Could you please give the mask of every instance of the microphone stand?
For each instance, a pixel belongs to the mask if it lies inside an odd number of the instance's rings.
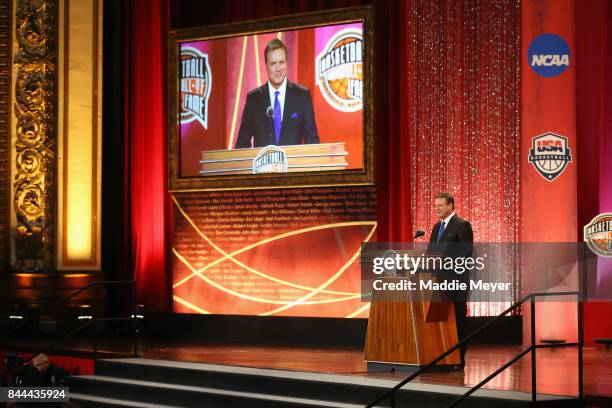
[[[268,145],[276,145],[276,140],[274,128],[274,111],[272,107],[268,106],[266,111],[266,115],[268,119],[268,138],[269,140]]]

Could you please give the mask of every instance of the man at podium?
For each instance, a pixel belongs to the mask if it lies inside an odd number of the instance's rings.
[[[265,84],[249,92],[247,96],[235,148],[242,148],[261,147],[269,145],[319,144],[319,140],[310,90],[300,85],[287,80],[287,46],[279,39],[274,39],[267,43],[264,54],[268,80]]]
[[[458,216],[455,212],[454,198],[449,192],[443,192],[436,195],[434,203],[434,209],[440,221],[435,224],[432,231],[429,242],[429,248],[437,252],[444,257],[471,257],[473,249],[473,233],[471,225],[468,221]],[[446,295],[454,302],[455,318],[457,326],[457,333],[460,341],[467,335],[466,329],[467,307],[467,291],[464,293],[451,292]],[[468,273],[458,274],[451,272],[453,275],[450,279],[459,279],[466,282],[468,281]],[[466,364],[464,359],[467,348],[467,345],[461,346],[461,359],[462,365]]]

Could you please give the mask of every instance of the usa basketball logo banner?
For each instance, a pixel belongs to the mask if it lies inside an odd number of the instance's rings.
[[[180,124],[186,124],[196,120],[206,129],[208,128],[208,100],[211,92],[212,80],[211,71],[208,60],[208,55],[192,47],[181,47],[180,72]]]
[[[533,164],[537,171],[548,181],[552,181],[558,177],[572,160],[571,152],[568,146],[568,138],[549,132],[544,134],[537,136],[532,139],[532,147],[530,150],[528,161]]]
[[[253,160],[253,174],[274,173],[286,173],[288,169],[288,165],[285,152],[279,147],[274,145],[270,145],[263,148]]]
[[[602,213],[591,220],[591,222],[584,227],[584,239],[588,246],[595,254],[607,257],[612,257],[612,213]]]
[[[363,106],[363,44],[362,29],[348,28],[340,31],[330,38],[323,51],[315,59],[316,83],[325,99],[334,108],[343,112],[353,112],[361,110]]]

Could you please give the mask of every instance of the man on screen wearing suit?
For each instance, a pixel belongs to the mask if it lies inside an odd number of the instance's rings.
[[[444,192],[436,195],[434,203],[434,207],[436,214],[440,221],[435,224],[432,231],[429,242],[429,248],[437,252],[444,257],[471,257],[473,249],[473,233],[471,225],[467,220],[461,218],[455,213],[454,198],[449,192]],[[455,316],[457,327],[458,337],[460,341],[468,334],[466,330],[467,306],[467,291],[462,293],[452,292],[446,294],[454,302]],[[460,275],[451,270],[450,274],[445,274],[441,276],[442,280],[447,280],[458,279],[462,282],[469,284],[468,271]],[[468,346],[461,346],[461,357],[462,367],[465,363],[465,354]]]
[[[248,93],[243,111],[241,123],[235,148],[243,148],[260,147],[271,145],[319,144],[319,141],[311,95],[309,90],[295,83],[288,81],[286,77],[287,69],[287,47],[280,39],[273,39],[267,45],[264,52],[266,68],[269,80],[263,85],[253,90]]]

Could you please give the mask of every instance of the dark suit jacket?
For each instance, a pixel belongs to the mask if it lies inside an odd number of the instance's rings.
[[[473,242],[473,233],[471,225],[467,220],[463,219],[455,214],[446,226],[440,241],[438,241],[438,234],[441,224],[441,220],[434,225],[429,242],[429,249],[436,250],[444,256],[457,257],[461,256],[464,257],[472,256]]]
[[[62,368],[53,364],[50,364],[45,374],[41,374],[33,365],[29,364],[23,367],[23,369],[21,374],[22,382],[21,386],[34,387],[51,387],[64,386],[66,375],[67,377],[67,372]]]
[[[319,140],[310,90],[299,85],[288,81],[286,91],[280,137],[280,145],[317,144]],[[266,114],[267,109],[270,105],[268,82],[249,92],[247,96],[235,148],[251,148],[251,137],[254,137],[254,147],[261,147],[276,143],[273,124],[271,130],[270,121]],[[272,132],[272,139],[270,136],[270,129]]]
[[[473,233],[471,225],[467,220],[461,218],[455,214],[449,221],[448,226],[447,224],[441,238],[438,242],[438,233],[441,225],[441,221],[437,222],[434,226],[430,237],[428,249],[433,253],[437,253],[443,257],[450,257],[454,258],[461,257],[471,257],[473,252]],[[469,272],[467,271],[461,274],[456,273],[453,271],[438,271],[438,279],[441,281],[457,279],[462,282],[469,282]],[[462,292],[458,293],[450,292],[449,297],[457,299],[461,299],[467,297],[467,292]]]
[[[473,254],[473,233],[471,225],[467,220],[461,218],[455,214],[449,221],[440,240],[438,242],[438,234],[441,224],[441,220],[435,224],[430,237],[429,249],[440,253],[444,257],[471,257]],[[467,317],[467,303],[469,290],[464,291],[449,291],[445,293],[446,298],[454,302],[455,318],[457,326],[457,332],[459,339],[464,339],[468,333],[466,321]],[[459,275],[453,271],[441,272],[438,277],[440,281],[451,281],[455,279],[467,284],[469,289],[469,270]],[[460,349],[461,355],[461,364],[465,366],[465,356],[468,344],[464,344]]]

